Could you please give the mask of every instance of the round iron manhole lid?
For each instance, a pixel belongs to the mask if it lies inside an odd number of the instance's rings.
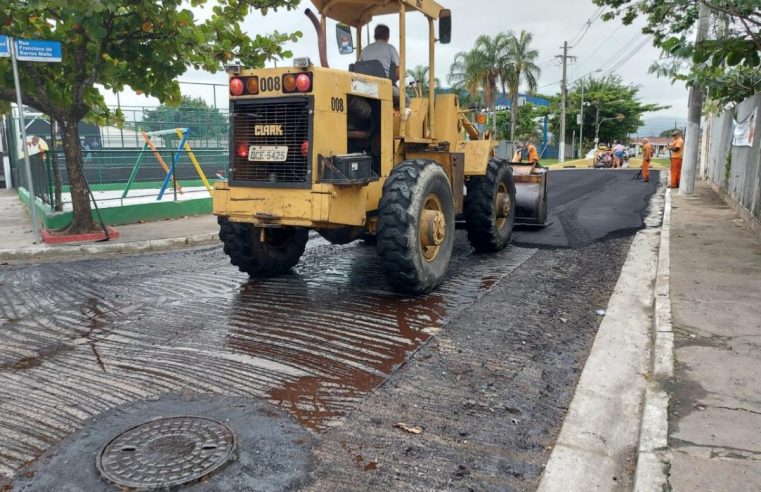
[[[120,487],[145,490],[166,489],[198,481],[221,468],[235,457],[236,439],[231,429],[223,423],[204,417],[182,416],[155,419],[129,429],[113,438],[98,454],[95,465],[104,479]]]

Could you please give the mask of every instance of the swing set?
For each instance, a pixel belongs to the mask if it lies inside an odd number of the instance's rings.
[[[156,200],[161,201],[171,181],[177,191],[183,193],[182,187],[176,177],[176,168],[178,164],[183,150],[185,151],[194,166],[197,173],[211,197],[212,189],[195,155],[192,150],[188,141],[190,134],[190,128],[177,128],[173,130],[164,130],[149,132],[141,132],[145,142],[140,152],[134,165],[121,198],[126,198],[136,178],[146,151],[150,149],[157,160],[166,173],[166,175]],[[168,166],[153,142],[152,137],[167,135],[176,134],[180,139],[177,150],[174,154],[172,159],[171,166]]]

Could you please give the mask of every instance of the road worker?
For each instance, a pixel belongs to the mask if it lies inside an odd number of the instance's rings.
[[[669,185],[670,188],[679,188],[680,182],[682,162],[683,157],[684,143],[681,132],[679,130],[675,130],[672,135],[673,139],[669,147],[671,154],[670,182]]]
[[[653,145],[648,142],[650,141],[646,138],[641,142],[643,143],[642,150],[642,178],[643,182],[649,182],[649,169],[654,152]]]
[[[534,172],[534,171],[539,165],[539,155],[533,139],[526,142],[527,155],[528,155],[527,159],[528,163],[532,165],[530,172]]]

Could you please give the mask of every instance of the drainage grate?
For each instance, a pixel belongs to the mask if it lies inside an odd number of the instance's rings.
[[[208,418],[184,416],[156,419],[136,426],[114,437],[99,453],[96,464],[102,477],[115,485],[131,489],[166,489],[198,481],[218,470],[235,457],[236,439],[231,429],[224,424]]]

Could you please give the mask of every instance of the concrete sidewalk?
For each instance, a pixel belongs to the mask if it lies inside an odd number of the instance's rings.
[[[117,226],[121,236],[117,239],[99,243],[76,243],[49,245],[45,244],[34,244],[30,212],[21,202],[14,190],[0,190],[0,260],[12,260],[31,261],[42,258],[88,255],[93,254],[124,253],[164,249],[201,244],[214,244],[219,241],[217,236],[219,228],[215,215],[208,215]]]
[[[705,182],[697,182],[694,196],[672,195],[671,238],[671,303],[674,338],[675,374],[669,386],[668,442],[671,449],[670,484],[674,491],[761,491],[761,243],[743,224],[734,213]]]

